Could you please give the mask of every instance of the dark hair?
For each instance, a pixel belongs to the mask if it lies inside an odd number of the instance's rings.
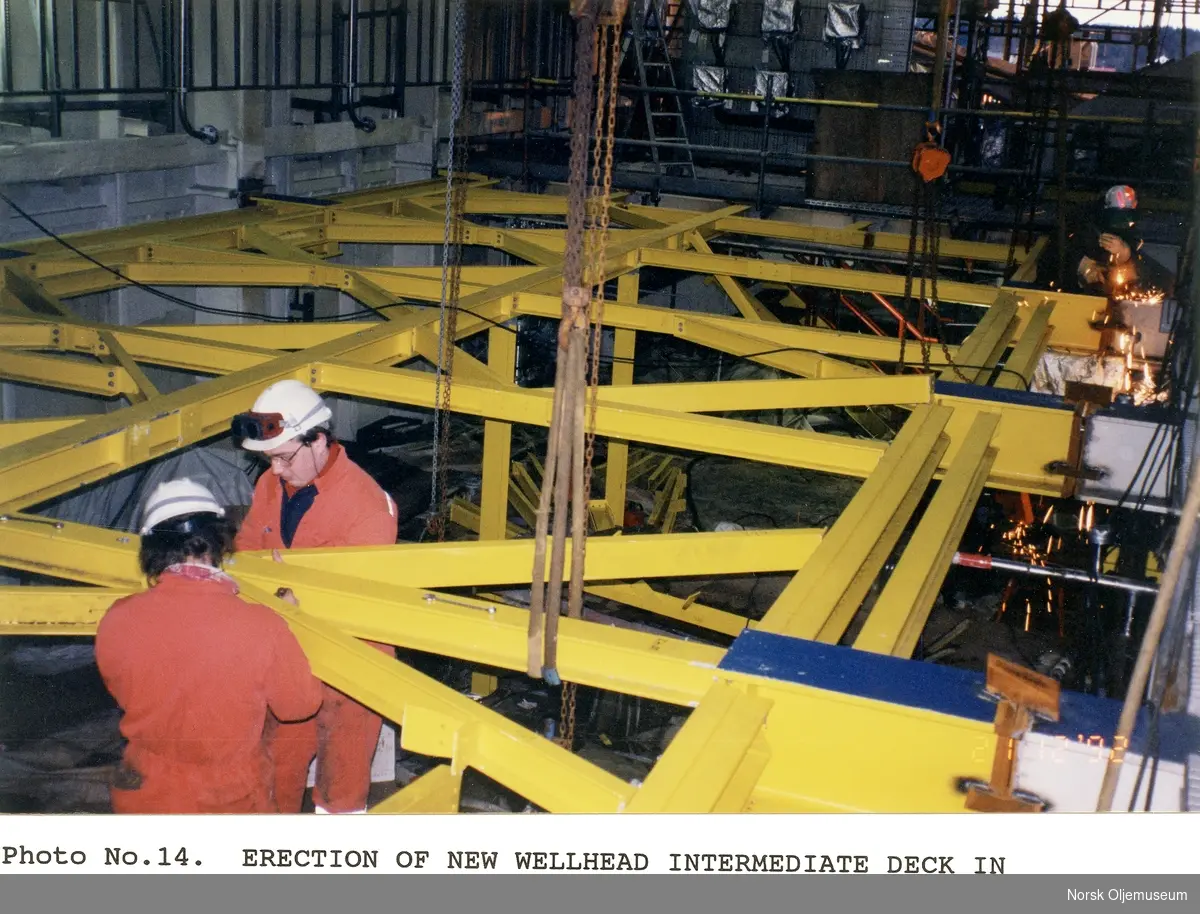
[[[155,583],[165,569],[172,565],[185,562],[189,559],[202,559],[217,567],[232,553],[236,528],[230,519],[212,514],[203,513],[180,516],[142,536],[139,559],[141,569],[151,583]]]
[[[295,439],[303,445],[309,445],[315,443],[320,436],[324,435],[327,444],[332,444],[335,440],[332,429],[332,423],[328,423],[312,428]]]

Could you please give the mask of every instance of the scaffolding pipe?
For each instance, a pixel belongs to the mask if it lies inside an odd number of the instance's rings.
[[[940,0],[939,6],[937,36],[935,45],[932,96],[930,107],[930,120],[934,120],[942,105],[942,85],[944,77],[946,51],[951,12],[949,0]]]
[[[1038,577],[1073,581],[1122,590],[1132,593],[1158,594],[1159,590],[1155,585],[1126,578],[1112,575],[1093,576],[1087,572],[1056,565],[1037,565],[1005,558],[973,553],[956,552],[953,558],[953,564],[962,567],[984,570],[995,570],[1028,575]]]

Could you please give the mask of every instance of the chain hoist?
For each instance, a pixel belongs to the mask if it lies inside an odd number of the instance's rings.
[[[450,127],[448,135],[442,282],[434,402],[434,440],[431,473],[431,499],[428,528],[440,541],[444,541],[449,512],[448,483],[451,396],[453,360],[457,335],[457,320],[461,286],[462,251],[465,229],[467,140],[468,88],[469,75],[464,61],[468,27],[467,0],[460,0],[456,8]]]
[[[584,0],[571,4],[571,15],[576,21],[574,95],[569,111],[570,153],[567,194],[567,225],[563,263],[562,314],[557,339],[554,389],[542,483],[536,514],[528,638],[527,669],[529,676],[545,678],[551,685],[557,685],[556,654],[557,619],[560,612],[567,512],[575,415],[576,374],[583,375],[579,356],[579,338],[587,323],[587,291],[583,288],[582,263],[586,201],[586,171],[592,112],[592,69],[595,51],[596,0]],[[554,510],[548,585],[546,562],[552,503]]]
[[[925,125],[926,138],[914,148],[911,165],[914,176],[914,189],[904,291],[899,332],[899,348],[898,373],[902,373],[905,366],[907,323],[913,303],[913,280],[917,270],[918,224],[922,226],[920,269],[920,286],[916,303],[917,313],[915,327],[921,351],[922,369],[926,374],[931,372],[931,339],[925,331],[925,312],[929,311],[946,363],[962,382],[970,382],[952,358],[942,330],[937,278],[941,231],[938,215],[938,187],[950,162],[950,156],[939,144],[940,126],[932,120]]]
[[[588,157],[594,131],[611,148],[616,115],[609,116],[606,109],[614,107],[619,63],[619,39],[612,39],[625,14],[626,1],[573,0],[570,11],[576,25],[574,89],[569,121],[570,149],[567,196],[567,226],[563,264],[562,312],[557,341],[554,393],[542,484],[537,509],[531,591],[527,665],[528,673],[553,685],[561,684],[557,669],[557,628],[562,606],[568,520],[571,526],[572,564],[567,613],[575,618],[582,614],[584,540],[587,532],[590,461],[585,460],[589,329],[593,318],[593,285],[603,282],[608,198],[611,186],[611,150],[595,149],[606,177],[594,168],[592,200],[588,196]],[[574,737],[574,687],[569,684],[563,688],[563,733],[558,742],[569,747]],[[597,125],[592,122],[593,107],[597,112]],[[597,195],[597,185],[606,189]]]
[[[587,265],[585,269],[587,288],[594,290],[591,305],[592,332],[590,362],[588,376],[588,415],[582,477],[583,524],[576,524],[583,529],[573,540],[572,575],[568,604],[568,616],[577,617],[581,614],[584,564],[595,446],[600,360],[602,348],[606,274],[605,265],[609,228],[623,10],[600,17],[595,70],[597,76],[595,130]],[[569,749],[574,743],[576,711],[576,683],[567,682],[563,684],[562,696],[560,744]]]

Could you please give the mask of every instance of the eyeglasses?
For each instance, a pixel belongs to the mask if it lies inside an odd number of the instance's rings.
[[[268,464],[273,464],[277,461],[285,467],[290,467],[299,453],[307,448],[311,447],[311,443],[306,443],[296,448],[289,455],[269,455],[260,451],[258,455],[262,460]]]

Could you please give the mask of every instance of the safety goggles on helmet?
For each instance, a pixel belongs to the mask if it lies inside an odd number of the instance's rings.
[[[268,440],[278,437],[286,431],[285,417],[280,413],[268,413],[248,412],[233,416],[231,424],[231,430],[234,436],[241,439]]]

